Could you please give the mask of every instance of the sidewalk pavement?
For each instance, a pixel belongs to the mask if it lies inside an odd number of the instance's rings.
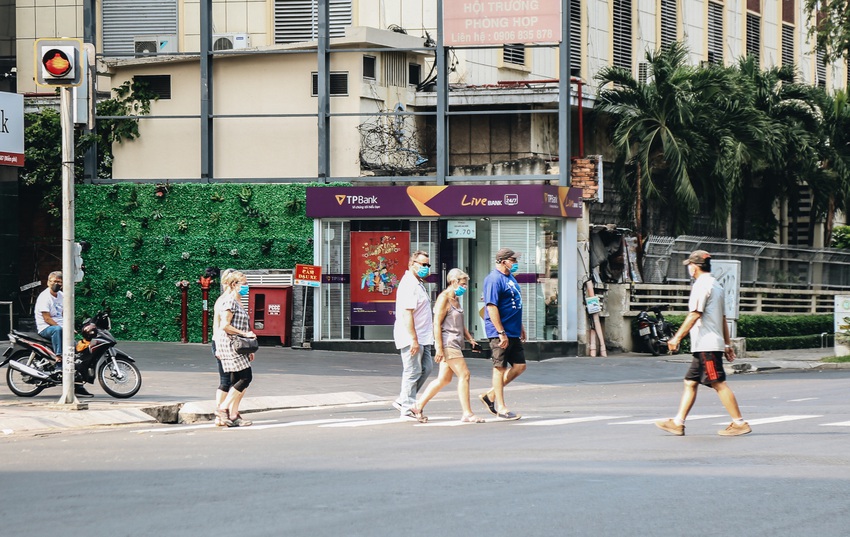
[[[215,407],[213,395],[219,380],[208,345],[153,342],[120,342],[119,347],[136,359],[143,376],[142,389],[134,398],[123,400],[110,398],[103,393],[98,385],[88,387],[96,396],[91,399],[81,399],[78,406],[57,404],[62,389],[52,388],[33,398],[20,398],[11,393],[2,381],[0,388],[0,433],[6,435],[21,433],[45,434],[61,430],[149,423],[191,423],[208,421],[213,418]],[[388,409],[398,390],[401,367],[398,355],[319,351],[276,347],[261,347],[260,358],[254,364],[255,378],[240,408],[243,413],[328,406],[385,403]],[[779,369],[814,369],[850,368],[850,364],[822,363],[820,359],[834,355],[831,348],[752,352],[727,366],[727,373],[734,374]],[[569,367],[570,361],[588,368],[612,360],[644,363],[647,358],[666,361],[687,362],[690,358],[686,355],[653,357],[647,353],[611,353],[608,358],[566,357],[554,360]],[[489,379],[490,361],[469,360],[473,377],[485,384]],[[288,395],[262,395],[283,392]],[[362,392],[367,387],[371,393]]]

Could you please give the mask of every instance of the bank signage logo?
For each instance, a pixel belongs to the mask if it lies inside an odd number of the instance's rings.
[[[518,194],[505,194],[504,197],[504,204],[507,206],[514,206],[518,204],[519,202],[519,198]]]

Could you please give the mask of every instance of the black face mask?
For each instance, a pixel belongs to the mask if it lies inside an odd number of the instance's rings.
[[[60,285],[62,284],[55,283],[50,286],[50,289],[55,293],[60,291],[62,286]]]

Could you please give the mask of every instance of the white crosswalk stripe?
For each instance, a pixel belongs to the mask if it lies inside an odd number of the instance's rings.
[[[547,420],[519,422],[519,425],[532,426],[551,426],[600,421],[615,419],[622,419],[630,417],[628,416],[591,416],[587,417],[568,418]]]
[[[418,427],[451,427],[471,425],[463,422],[455,415],[450,416],[429,416],[429,421],[421,424],[411,420],[396,417],[385,419],[369,419],[360,417],[323,419],[292,421],[268,420],[254,420],[253,426],[232,428],[216,427],[211,422],[188,425],[168,426],[138,430],[133,433],[159,433],[192,432],[207,429],[259,431],[259,430],[294,427],[313,426],[324,428],[354,428],[401,424]],[[547,418],[539,416],[525,416],[519,420],[505,420],[488,416],[484,423],[489,424],[500,422],[525,426],[564,426],[585,423],[609,421],[608,425],[650,425],[663,418],[629,420],[627,415],[596,415],[565,418]],[[756,426],[786,422],[822,418],[822,415],[781,415],[747,420],[751,426]],[[688,422],[721,418],[723,414],[696,414],[688,417]],[[818,424],[822,426],[850,427],[850,421]],[[722,421],[716,425],[728,425],[728,421]]]
[[[660,418],[645,419],[622,422],[616,422],[608,425],[644,425],[653,424],[657,421],[667,419],[667,417],[658,417]],[[704,419],[710,419],[717,418],[722,416],[722,414],[716,414],[712,415],[692,415],[688,416],[687,421],[699,420]]]
[[[745,419],[750,426],[793,421],[823,417],[820,415],[782,415],[784,416],[779,416],[767,418],[753,419]],[[728,425],[729,421],[717,423],[716,425]]]

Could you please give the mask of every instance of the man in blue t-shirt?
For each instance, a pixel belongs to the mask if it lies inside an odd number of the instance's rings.
[[[519,265],[517,259],[520,255],[508,248],[501,248],[495,255],[495,268],[485,279],[483,285],[483,300],[486,306],[484,316],[486,334],[490,342],[494,367],[492,378],[492,388],[479,397],[491,413],[503,419],[515,420],[521,417],[508,409],[504,400],[504,387],[525,371],[526,365],[523,344],[527,336],[522,322],[522,299],[519,285],[513,274],[517,272]]]

